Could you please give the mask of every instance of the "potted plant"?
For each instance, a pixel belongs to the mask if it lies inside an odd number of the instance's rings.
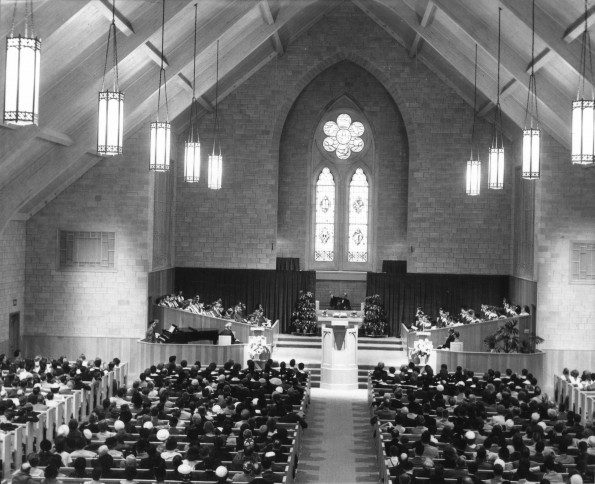
[[[360,331],[363,335],[375,337],[382,337],[386,336],[387,330],[387,316],[383,306],[379,294],[373,295],[365,298],[363,323]]]
[[[290,328],[293,333],[309,335],[314,335],[317,331],[317,327],[316,306],[313,293],[309,291],[305,293],[301,292],[296,303],[294,312],[292,314]]]
[[[535,334],[528,335],[527,339],[521,340],[518,327],[518,320],[510,320],[496,330],[496,332],[488,336],[484,340],[487,351],[499,353],[534,353],[537,345],[543,343],[543,339]]]

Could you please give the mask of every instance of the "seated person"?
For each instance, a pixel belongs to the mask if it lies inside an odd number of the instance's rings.
[[[234,334],[232,330],[232,324],[233,323],[229,322],[225,324],[225,328],[218,334],[221,335],[227,335],[231,336],[231,340],[232,344],[236,342],[237,341]]]

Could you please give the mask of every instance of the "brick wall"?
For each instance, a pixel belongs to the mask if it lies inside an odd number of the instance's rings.
[[[373,213],[373,227],[376,231],[376,266],[379,270],[383,259],[402,259],[406,257],[407,237],[407,225],[408,143],[403,121],[391,97],[378,80],[363,68],[350,61],[340,61],[322,72],[304,90],[295,103],[286,121],[281,139],[279,161],[279,194],[278,251],[280,256],[300,258],[303,268],[306,260],[308,213],[311,209],[312,168],[321,155],[313,155],[310,150],[317,150],[313,145],[313,131],[321,120],[321,108],[334,101],[333,97],[344,94],[354,101],[368,119],[373,131],[374,147],[364,158],[368,166],[375,168],[374,176],[370,181],[372,199],[377,199]],[[339,185],[345,181],[339,179],[335,181]]]
[[[29,335],[134,337],[144,335],[147,317],[147,282],[150,258],[148,246],[149,194],[150,177],[148,169],[148,129],[141,129],[137,134],[125,140],[125,155],[114,158],[104,158],[27,222],[25,318],[24,332]],[[58,252],[57,234],[60,229],[79,231],[116,231],[116,270],[111,272],[73,271],[58,271]]]
[[[25,222],[21,221],[10,221],[0,235],[0,343],[9,339],[9,313],[21,312],[21,326],[22,324],[22,313],[24,306],[25,282]],[[13,300],[16,300],[17,304],[13,305]]]
[[[309,182],[305,169],[309,160],[314,118],[323,112],[327,103],[346,93],[360,102],[367,116],[373,121],[376,133],[380,202],[377,215],[378,260],[409,258],[408,271],[419,272],[505,274],[510,272],[510,172],[506,176],[507,187],[503,191],[488,193],[486,185],[487,166],[483,171],[483,193],[480,197],[468,198],[464,192],[465,165],[470,149],[472,110],[460,97],[420,63],[409,58],[406,51],[354,5],[348,3],[334,10],[288,47],[284,56],[271,62],[249,79],[220,104],[221,143],[224,157],[224,178],[222,191],[209,191],[203,182],[198,186],[185,185],[178,177],[176,233],[176,266],[195,266],[274,268],[275,256],[300,257],[303,268],[305,252],[304,224],[307,207],[304,203],[305,186]],[[200,129],[203,146],[203,177],[206,177],[206,157],[212,146],[212,115],[201,119]],[[490,126],[481,122],[478,130],[482,157],[486,162],[491,133]],[[333,69],[335,63],[351,61]]]
[[[546,135],[543,141],[541,179],[536,187],[536,224],[537,238],[536,255],[538,286],[537,334],[546,339],[543,349],[561,350],[571,348],[575,350],[595,350],[595,338],[593,334],[593,321],[595,317],[595,285],[570,284],[570,242],[575,241],[595,241],[595,170],[571,165],[569,151]]]

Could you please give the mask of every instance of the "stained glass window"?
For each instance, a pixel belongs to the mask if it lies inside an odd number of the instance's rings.
[[[326,122],[323,128],[326,137],[323,142],[323,146],[325,150],[330,152],[335,151],[336,155],[339,159],[348,159],[352,152],[359,152],[364,148],[364,143],[361,137],[364,132],[364,127],[362,123],[357,121],[352,123],[351,117],[347,114],[340,114],[337,119],[337,122],[333,121]]]
[[[351,180],[349,188],[349,192],[348,253],[348,262],[367,262],[368,254],[368,218],[369,188],[367,178],[362,169],[357,168]]]
[[[329,169],[325,167],[320,174],[317,181],[316,186],[315,235],[314,260],[318,262],[329,262],[334,260],[335,222],[335,184],[333,176]]]

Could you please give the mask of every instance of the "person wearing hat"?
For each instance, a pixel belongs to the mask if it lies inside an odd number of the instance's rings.
[[[31,465],[26,462],[21,465],[19,470],[12,476],[12,482],[15,484],[35,484],[36,482],[30,475]]]

